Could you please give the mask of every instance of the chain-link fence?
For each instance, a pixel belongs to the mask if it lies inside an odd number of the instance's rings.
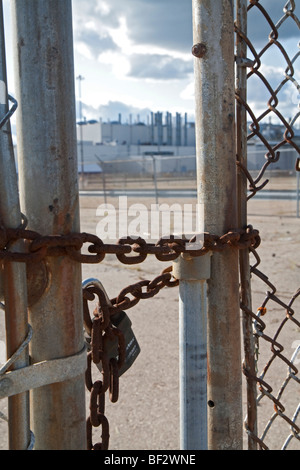
[[[274,12],[266,10],[264,1],[249,0],[251,2],[239,2],[235,29],[237,37],[237,62],[239,67],[247,68],[247,72],[239,72],[239,79],[236,96],[238,107],[238,115],[242,120],[239,125],[247,127],[247,138],[248,148],[251,142],[262,144],[265,152],[265,159],[259,171],[254,171],[238,149],[238,163],[241,178],[246,178],[248,183],[248,200],[258,195],[268,188],[269,180],[276,178],[276,169],[280,162],[286,162],[285,149],[295,148],[292,164],[299,171],[299,123],[299,51],[295,40],[295,48],[288,48],[284,35],[284,28],[295,29],[295,38],[299,33],[300,22],[296,13],[296,1],[282,2],[282,16],[274,19]],[[246,317],[250,317],[253,328],[244,328],[245,359],[244,364],[244,371],[248,384],[248,413],[245,420],[245,427],[248,434],[250,448],[269,449],[269,435],[276,435],[276,449],[299,448],[299,373],[297,364],[299,363],[299,316],[297,300],[300,293],[299,289],[289,294],[287,286],[283,287],[284,279],[275,286],[268,276],[268,267],[261,272],[259,250],[251,250],[251,265],[252,288],[266,290],[265,297],[260,304],[242,303],[241,307]],[[251,87],[253,82],[257,93],[264,91],[267,97],[264,109],[255,110],[246,91]],[[265,22],[270,31],[263,43],[257,44],[256,31],[247,29],[251,16],[259,24]],[[270,200],[264,211],[264,219],[274,214],[274,207],[278,202]],[[272,121],[278,124],[279,133],[267,134],[265,126]],[[285,118],[287,110],[281,108],[288,103],[289,119]],[[291,249],[288,242],[285,247],[287,253]],[[291,189],[291,180],[286,189]],[[240,142],[244,138],[239,134]],[[260,302],[256,296],[255,301]]]

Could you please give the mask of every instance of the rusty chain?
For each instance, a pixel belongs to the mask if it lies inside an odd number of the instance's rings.
[[[90,414],[86,421],[87,441],[87,450],[107,450],[109,445],[109,422],[105,414],[105,394],[109,391],[109,399],[114,403],[118,400],[119,388],[119,370],[123,364],[125,357],[125,346],[124,333],[111,324],[111,317],[120,311],[132,308],[142,299],[153,298],[163,287],[176,287],[180,282],[172,277],[172,266],[168,266],[153,280],[143,280],[122,289],[118,296],[108,301],[102,290],[96,286],[91,286],[83,289],[83,301],[84,325],[90,349],[87,358],[86,385],[87,389],[90,393]],[[35,261],[50,255],[55,256],[66,254],[77,261],[94,262],[90,255],[82,255],[78,252],[82,247],[83,243],[87,242],[91,244],[87,250],[91,253],[95,253],[97,262],[102,261],[107,253],[116,254],[119,260],[125,264],[141,263],[148,254],[154,254],[160,261],[168,261],[176,259],[180,254],[186,252],[186,243],[195,243],[194,237],[190,240],[176,239],[172,236],[161,240],[156,244],[147,244],[145,240],[127,237],[122,239],[115,245],[104,245],[99,238],[89,234],[72,234],[68,236],[41,237],[34,233],[22,230],[5,232],[7,236],[2,238],[6,243],[8,238],[12,242],[20,236],[30,241],[29,259]],[[231,246],[240,249],[254,249],[261,243],[258,231],[249,226],[245,231],[232,232],[220,237],[205,234],[203,247],[195,251],[194,256],[200,256],[208,251],[221,251]],[[105,343],[113,337],[118,337],[118,359],[108,357],[105,350]],[[102,428],[101,442],[93,443],[93,428]],[[102,379],[93,381],[93,364],[101,368]],[[88,303],[94,300],[98,296],[98,304],[91,318]],[[28,258],[22,256],[22,261],[27,262]],[[135,253],[133,257],[126,256],[132,252]]]
[[[29,263],[39,262],[47,256],[66,256],[78,262],[85,263],[99,263],[104,260],[106,254],[115,254],[121,263],[129,265],[142,263],[149,254],[154,255],[160,261],[173,261],[184,252],[192,256],[201,256],[210,251],[219,252],[229,248],[242,249],[256,249],[260,243],[259,232],[249,225],[245,230],[231,231],[224,235],[218,236],[206,233],[201,236],[201,246],[196,236],[190,239],[180,239],[172,235],[161,239],[156,243],[147,243],[143,238],[126,237],[119,239],[116,244],[104,244],[102,240],[95,235],[87,233],[73,233],[62,235],[43,236],[36,232],[22,227],[15,229],[6,229],[0,226],[0,261],[10,261]],[[87,450],[107,450],[109,445],[109,423],[105,413],[105,394],[109,391],[109,397],[112,402],[118,401],[119,385],[119,370],[122,366],[125,358],[125,344],[124,333],[111,323],[111,317],[118,312],[132,308],[142,299],[152,298],[164,287],[176,287],[180,282],[176,279],[172,279],[172,266],[164,269],[161,274],[151,281],[144,280],[123,288],[117,297],[108,301],[102,290],[96,286],[91,286],[83,289],[83,301],[84,325],[90,350],[87,355],[86,387],[90,394],[90,414],[86,421],[87,443]],[[118,339],[118,359],[108,357],[105,348],[105,343],[114,337]],[[25,240],[27,249],[25,253],[20,253],[12,251],[13,244],[20,239]],[[101,442],[93,444],[93,428],[102,428]],[[99,366],[102,376],[101,380],[93,380],[92,365]],[[98,305],[91,318],[88,302],[93,300],[98,296]],[[86,243],[88,254],[80,252]]]
[[[111,309],[103,292],[98,286],[91,286],[83,289],[83,301],[84,325],[90,341],[90,350],[87,357],[86,386],[90,393],[90,414],[86,421],[87,441],[87,450],[107,450],[109,445],[109,422],[105,415],[105,394],[108,390],[110,399],[114,403],[118,400],[119,386],[119,368],[122,366],[125,359],[125,343],[124,334],[117,328],[111,324],[110,317],[115,312],[115,308]],[[118,339],[118,359],[108,357],[105,351],[104,343],[114,337]],[[93,445],[92,433],[93,427],[101,427],[102,429],[102,441]],[[99,365],[101,364],[102,380],[93,381],[92,375],[92,364]],[[91,316],[89,311],[88,302],[94,300],[96,294],[99,300],[98,305]]]
[[[203,235],[203,243],[198,244],[196,235],[190,239],[179,238],[172,235],[167,238],[163,237],[156,244],[147,242],[139,237],[126,237],[119,239],[116,244],[105,244],[98,236],[88,233],[72,233],[65,235],[48,235],[44,236],[34,231],[21,228],[13,229],[0,227],[0,261],[11,261],[28,263],[40,261],[48,256],[67,256],[78,262],[91,264],[100,263],[104,259],[106,254],[115,254],[121,263],[129,265],[142,263],[149,254],[154,254],[159,261],[174,261],[181,253],[187,253],[192,256],[202,256],[210,251],[219,252],[232,247],[239,249],[257,248],[260,243],[259,232],[249,225],[246,229],[233,230],[221,236],[205,233]],[[19,239],[26,241],[27,253],[19,253],[6,249]],[[81,249],[88,243],[88,254],[81,253]]]
[[[89,349],[87,359],[86,386],[90,394],[90,414],[86,421],[87,441],[87,450],[107,450],[109,445],[109,422],[105,414],[105,394],[109,391],[109,398],[112,403],[117,402],[119,394],[119,370],[125,361],[125,343],[124,332],[111,324],[111,317],[120,311],[128,309],[136,305],[142,299],[153,297],[164,287],[174,287],[178,285],[178,280],[172,280],[172,267],[167,267],[161,274],[151,281],[147,280],[138,282],[123,289],[116,298],[108,300],[100,287],[95,285],[83,288],[83,303],[84,323]],[[107,342],[115,337],[118,341],[118,359],[108,357],[105,346]],[[93,364],[101,367],[102,380],[93,380],[92,368]],[[93,429],[102,426],[101,442],[93,444]],[[98,304],[91,316],[88,303],[94,300],[96,295],[98,299]],[[133,296],[132,300],[128,297],[129,293]],[[147,289],[143,293],[143,288]]]
[[[123,333],[111,324],[111,317],[121,311],[132,308],[142,299],[153,298],[163,287],[176,287],[179,283],[179,279],[173,279],[171,265],[162,271],[160,275],[151,280],[143,280],[123,288],[117,297],[108,300],[102,290],[97,286],[88,287],[83,290],[84,327],[89,339],[90,350],[88,354],[88,363],[86,375],[86,386],[90,393],[90,414],[87,420],[87,450],[107,450],[109,443],[109,423],[105,413],[105,394],[109,391],[109,399],[114,403],[118,400],[119,384],[119,377],[118,372],[124,361],[125,353],[125,345]],[[180,253],[186,252],[186,240],[170,237],[160,240],[156,245],[147,243],[142,239],[127,238],[120,240],[117,245],[109,245],[108,252],[117,254],[119,260],[125,264],[129,264],[142,262],[148,254],[154,254],[160,261],[168,261],[176,259]],[[255,250],[259,245],[260,241],[259,232],[250,226],[244,231],[232,232],[220,237],[205,234],[203,247],[195,252],[194,256],[200,256],[208,251],[222,251],[230,246],[239,249],[248,249]],[[107,357],[105,349],[105,342],[114,336],[118,336],[119,354],[118,360]],[[101,246],[104,251],[104,245],[93,237],[87,237],[83,234],[83,239],[93,243],[89,248],[89,253],[97,253],[97,247]],[[101,364],[102,380],[92,381],[92,364],[97,365]],[[102,428],[101,441],[93,445],[93,428]],[[88,302],[95,299],[96,294],[98,298],[98,305],[94,311],[92,319],[89,311]],[[57,251],[57,236],[51,246],[51,254],[61,254],[61,250]],[[128,248],[132,247],[133,252],[139,254],[130,258],[126,256],[131,252]],[[44,243],[39,241],[35,246],[39,249]],[[62,243],[64,249],[66,248],[64,236]],[[77,254],[75,259],[79,261],[81,255]],[[118,247],[126,248],[122,253]],[[188,243],[192,243],[196,240],[192,238]],[[53,253],[54,245],[56,245],[56,249]],[[71,242],[76,240],[70,237]]]

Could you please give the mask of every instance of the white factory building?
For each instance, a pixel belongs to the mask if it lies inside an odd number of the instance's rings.
[[[141,122],[138,116],[130,116],[124,123],[119,113],[118,120],[103,122],[102,119],[90,121],[82,121],[77,124],[78,158],[78,164],[79,172],[91,173],[105,171],[111,173],[117,172],[132,173],[141,173],[153,170],[153,157],[156,161],[156,171],[166,173],[183,173],[196,171],[195,126],[194,122],[189,122],[186,113],[183,117],[179,112],[172,116],[170,112],[164,113],[158,112],[149,114],[146,122]],[[251,141],[252,145],[248,147],[248,170],[259,170],[264,163],[266,150],[260,141]],[[272,169],[291,170],[295,168],[296,152],[291,146],[283,146],[281,159],[272,165]],[[268,141],[281,142],[283,133],[282,126],[269,124],[262,125],[262,131]]]
[[[195,129],[194,122],[188,122],[187,113],[183,116],[178,112],[174,117],[168,112],[164,115],[160,111],[149,115],[146,123],[139,120],[139,116],[134,119],[131,114],[128,119],[124,124],[120,113],[117,121],[102,122],[102,120],[96,121],[84,121],[78,124],[78,133],[77,131],[78,140],[91,141],[95,144],[104,144],[115,143],[119,145],[141,145],[176,146],[195,147]]]
[[[153,171],[153,157],[156,157],[156,171],[161,172],[180,172],[195,171],[196,167],[195,156],[195,124],[188,122],[187,115],[182,116],[178,113],[173,117],[168,111],[165,115],[159,112],[149,114],[146,123],[140,121],[139,116],[131,116],[123,123],[120,113],[117,121],[83,121],[77,124],[78,156],[79,172],[87,172],[104,171],[109,172],[140,173]]]

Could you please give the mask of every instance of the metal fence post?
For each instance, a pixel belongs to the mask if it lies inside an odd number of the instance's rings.
[[[22,210],[28,218],[28,227],[44,235],[63,234],[80,231],[76,130],[72,21],[71,0],[12,0],[12,13],[14,30],[16,91],[20,107],[17,117],[17,136]],[[82,308],[81,273],[80,264],[64,256],[47,259],[46,268],[48,284],[41,297],[30,308],[30,322],[34,332],[30,350],[33,363],[73,355],[84,348]],[[32,391],[32,418],[37,450],[80,450],[86,448],[85,411],[85,390],[84,375],[60,383],[44,386]]]
[[[193,25],[194,45],[192,51],[195,57],[196,145],[198,201],[204,207],[200,230],[220,236],[237,227],[235,133],[234,25],[233,14],[233,0],[193,0]],[[240,328],[238,259],[238,250],[231,249],[213,254],[211,262],[211,274],[207,288],[208,372],[207,392],[208,398],[208,450],[242,449],[242,390]]]
[[[236,106],[236,128],[237,160],[238,165],[242,165],[247,169],[247,113],[245,108],[240,101],[247,102],[247,68],[245,64],[247,57],[247,45],[237,33],[236,38],[236,91],[237,95]],[[257,394],[255,376],[255,348],[252,322],[252,318],[243,311],[244,368],[248,372],[246,380],[247,398],[247,413],[246,426],[249,434],[248,441],[248,450],[257,450],[257,443],[250,435],[257,435],[257,406],[256,402]],[[248,310],[252,310],[250,265],[249,254],[248,250],[240,250],[239,256],[240,268],[240,280],[241,302]],[[247,198],[248,182],[245,173],[240,169],[238,173],[237,185],[238,195],[238,211],[239,227],[246,228],[248,219],[247,208]],[[236,25],[237,29],[247,35],[247,0],[236,0]]]
[[[184,450],[207,450],[208,444],[207,421],[207,280],[210,275],[210,255],[208,254],[198,259],[192,258],[185,254],[176,259],[173,264],[173,273],[176,279],[179,279],[179,334],[180,356],[180,448]]]
[[[3,271],[4,277],[4,291],[6,327],[7,355],[8,359],[17,351],[24,341],[28,333],[26,271],[24,264],[20,263],[5,262]],[[18,187],[10,123],[8,119],[1,129],[0,148],[0,172],[1,176],[0,195],[0,222],[7,228],[18,228],[22,223],[22,216],[20,210]],[[29,411],[29,394],[25,392],[8,398],[9,442],[9,450],[26,450],[30,442]],[[2,0],[0,0],[0,78],[2,90],[0,104],[0,121],[6,116],[8,111],[8,102],[5,49]],[[28,347],[19,356],[10,370],[24,367],[29,364]],[[19,251],[24,251],[24,243],[20,241],[13,247]]]

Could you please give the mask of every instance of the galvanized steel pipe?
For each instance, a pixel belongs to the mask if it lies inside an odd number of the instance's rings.
[[[25,264],[6,262],[2,270],[3,293],[5,304],[7,355],[8,360],[16,352],[26,337],[28,332],[27,304],[26,271]],[[1,176],[0,195],[0,222],[7,228],[17,228],[22,224],[22,218],[20,208],[17,177],[11,132],[11,127],[9,119],[0,130],[0,172]],[[9,450],[26,450],[30,442],[29,413],[29,394],[25,392],[8,398],[9,444]],[[2,0],[0,0],[0,79],[1,89],[0,112],[0,121],[6,116],[9,108],[8,100],[5,47]],[[16,369],[23,368],[29,364],[28,347],[15,361],[11,368]],[[24,251],[24,243],[20,241],[12,247],[18,251]]]
[[[18,158],[19,163],[22,210],[28,218],[28,227],[43,234],[66,234],[80,231],[75,102],[71,0],[12,0],[12,11],[15,39],[15,69],[16,89],[19,105],[17,120]],[[64,256],[57,258],[47,258],[47,267],[49,278],[48,286],[42,296],[30,307],[30,322],[34,332],[31,348],[32,361],[37,362],[71,356],[81,351],[84,345],[82,309],[81,270],[80,264]],[[32,418],[37,450],[78,450],[86,448],[85,416],[85,386],[83,374],[75,378],[36,389],[32,393]]]
[[[209,253],[197,259],[185,254],[176,259],[173,264],[173,276],[179,280],[179,314],[180,376],[180,448],[184,450],[207,450],[208,443],[207,422],[207,280],[210,275],[210,267],[211,257]]]
[[[196,48],[200,55],[196,54],[195,59],[196,143],[198,203],[203,206],[203,216],[200,222],[200,231],[223,235],[237,226],[235,121],[234,33],[233,0],[193,0],[193,37],[194,45],[203,45]],[[208,403],[208,449],[215,450],[238,449],[242,448],[242,428],[243,424],[242,409],[240,325],[238,259],[238,250],[233,249],[213,254],[211,262],[211,276],[207,283],[208,379],[207,385]]]

